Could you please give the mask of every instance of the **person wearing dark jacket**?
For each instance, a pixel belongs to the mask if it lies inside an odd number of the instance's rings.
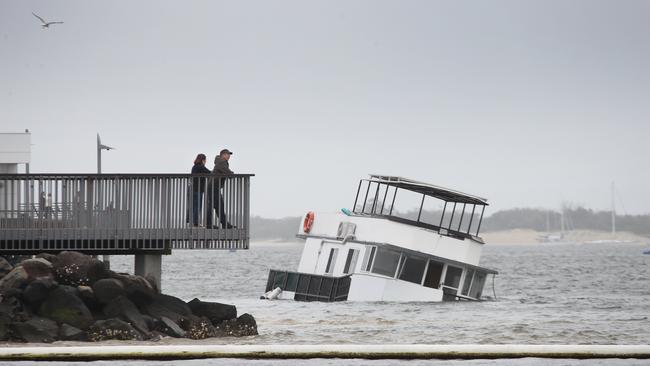
[[[210,200],[219,217],[219,221],[222,228],[234,228],[236,227],[227,222],[227,219],[224,208],[225,204],[222,192],[225,183],[226,177],[215,178],[212,182],[212,189],[208,192],[213,194]],[[215,164],[212,173],[221,176],[235,174],[229,167],[229,159],[233,153],[227,149],[223,149],[217,157],[215,157]],[[212,224],[212,210],[209,210],[208,224]]]
[[[192,177],[192,222],[194,226],[199,226],[199,213],[202,209],[203,197],[206,186],[207,177]],[[194,162],[194,164],[191,170],[191,174],[208,174],[212,172],[205,166],[207,159],[206,154],[198,154]],[[212,222],[208,222],[209,225]]]

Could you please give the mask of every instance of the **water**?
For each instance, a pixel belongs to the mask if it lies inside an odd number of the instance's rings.
[[[649,306],[650,292],[650,256],[641,254],[646,246],[634,244],[613,244],[567,245],[549,244],[510,246],[488,245],[484,248],[481,265],[499,270],[494,289],[498,300],[482,302],[406,303],[313,303],[259,300],[259,296],[264,292],[269,268],[296,270],[302,248],[302,243],[257,243],[247,251],[177,251],[163,258],[163,291],[188,301],[195,298],[236,304],[239,313],[250,312],[257,319],[260,336],[245,338],[222,338],[199,341],[166,339],[155,344],[288,344],[335,344],[339,343],[372,344],[380,343],[403,344],[421,343],[434,344],[647,344],[650,334]],[[518,360],[440,361],[440,364],[506,364],[515,365],[548,364],[642,364],[637,360],[591,360],[585,361],[524,359]],[[115,256],[111,258],[113,270],[133,272],[133,258]],[[358,361],[354,364],[387,365],[389,361]],[[492,295],[492,281],[489,281],[483,294]],[[315,360],[313,364],[329,364],[337,360]],[[284,364],[277,361],[260,361],[256,364]],[[209,364],[225,364],[223,360],[211,360]],[[425,364],[417,361],[408,361],[409,365]],[[164,364],[181,365],[179,361]]]

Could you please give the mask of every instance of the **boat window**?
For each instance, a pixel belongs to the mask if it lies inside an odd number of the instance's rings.
[[[360,250],[353,249],[349,249],[348,252],[345,265],[343,271],[344,275],[354,271],[357,262],[359,251]]]
[[[457,267],[455,267],[448,265],[446,274],[444,282],[444,285],[450,287],[454,288],[458,288],[460,284],[460,280],[462,273],[462,269]]]
[[[408,281],[417,284],[421,284],[424,271],[426,264],[426,258],[411,256],[406,256],[399,277],[400,280]]]
[[[481,295],[483,290],[486,278],[486,273],[482,272],[477,272],[475,276],[474,280],[471,286],[471,291],[470,289],[469,295],[470,297],[478,299]]]
[[[461,294],[463,295],[467,295],[469,291],[472,280],[473,274],[474,276],[474,270],[472,269],[468,269],[466,273],[462,291]]]
[[[367,246],[365,251],[363,260],[362,265],[362,270],[366,272],[370,271],[370,268],[372,264],[375,254],[376,250],[376,246]]]
[[[336,258],[338,252],[338,248],[331,248],[327,264],[325,271],[326,274],[330,274],[334,271],[333,270],[335,264]]]
[[[385,276],[394,277],[396,272],[400,257],[400,253],[398,252],[378,247],[375,260],[371,270],[372,273],[380,274]]]
[[[443,263],[438,262],[430,260],[429,263],[424,282],[424,286],[431,288],[439,288],[443,267]]]

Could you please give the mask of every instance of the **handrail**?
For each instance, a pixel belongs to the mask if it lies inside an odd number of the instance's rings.
[[[213,174],[48,174],[0,174],[0,252],[7,251],[67,250],[102,251],[170,250],[170,248],[247,249],[249,240],[250,204],[250,179],[254,174],[217,175]]]

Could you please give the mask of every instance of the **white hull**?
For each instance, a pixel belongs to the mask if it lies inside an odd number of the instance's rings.
[[[424,190],[425,195],[446,198],[439,223],[420,221],[422,207],[416,219],[400,217],[384,209],[389,198],[384,193],[382,203],[374,199],[368,212],[355,204],[355,212],[335,213],[309,213],[300,227],[298,236],[306,240],[297,272],[271,270],[267,284],[267,292],[279,287],[283,291],[278,298],[308,301],[411,301],[434,302],[463,299],[479,301],[488,275],[497,272],[478,266],[484,242],[478,237],[483,210],[476,216],[476,207],[486,205],[485,200],[457,192],[419,183],[400,181],[407,185],[402,188]],[[373,178],[376,184],[384,184],[389,190],[396,181],[387,181],[382,178]],[[362,202],[368,201],[369,186]],[[449,221],[443,221],[447,212]],[[378,185],[375,192],[381,192]]]

